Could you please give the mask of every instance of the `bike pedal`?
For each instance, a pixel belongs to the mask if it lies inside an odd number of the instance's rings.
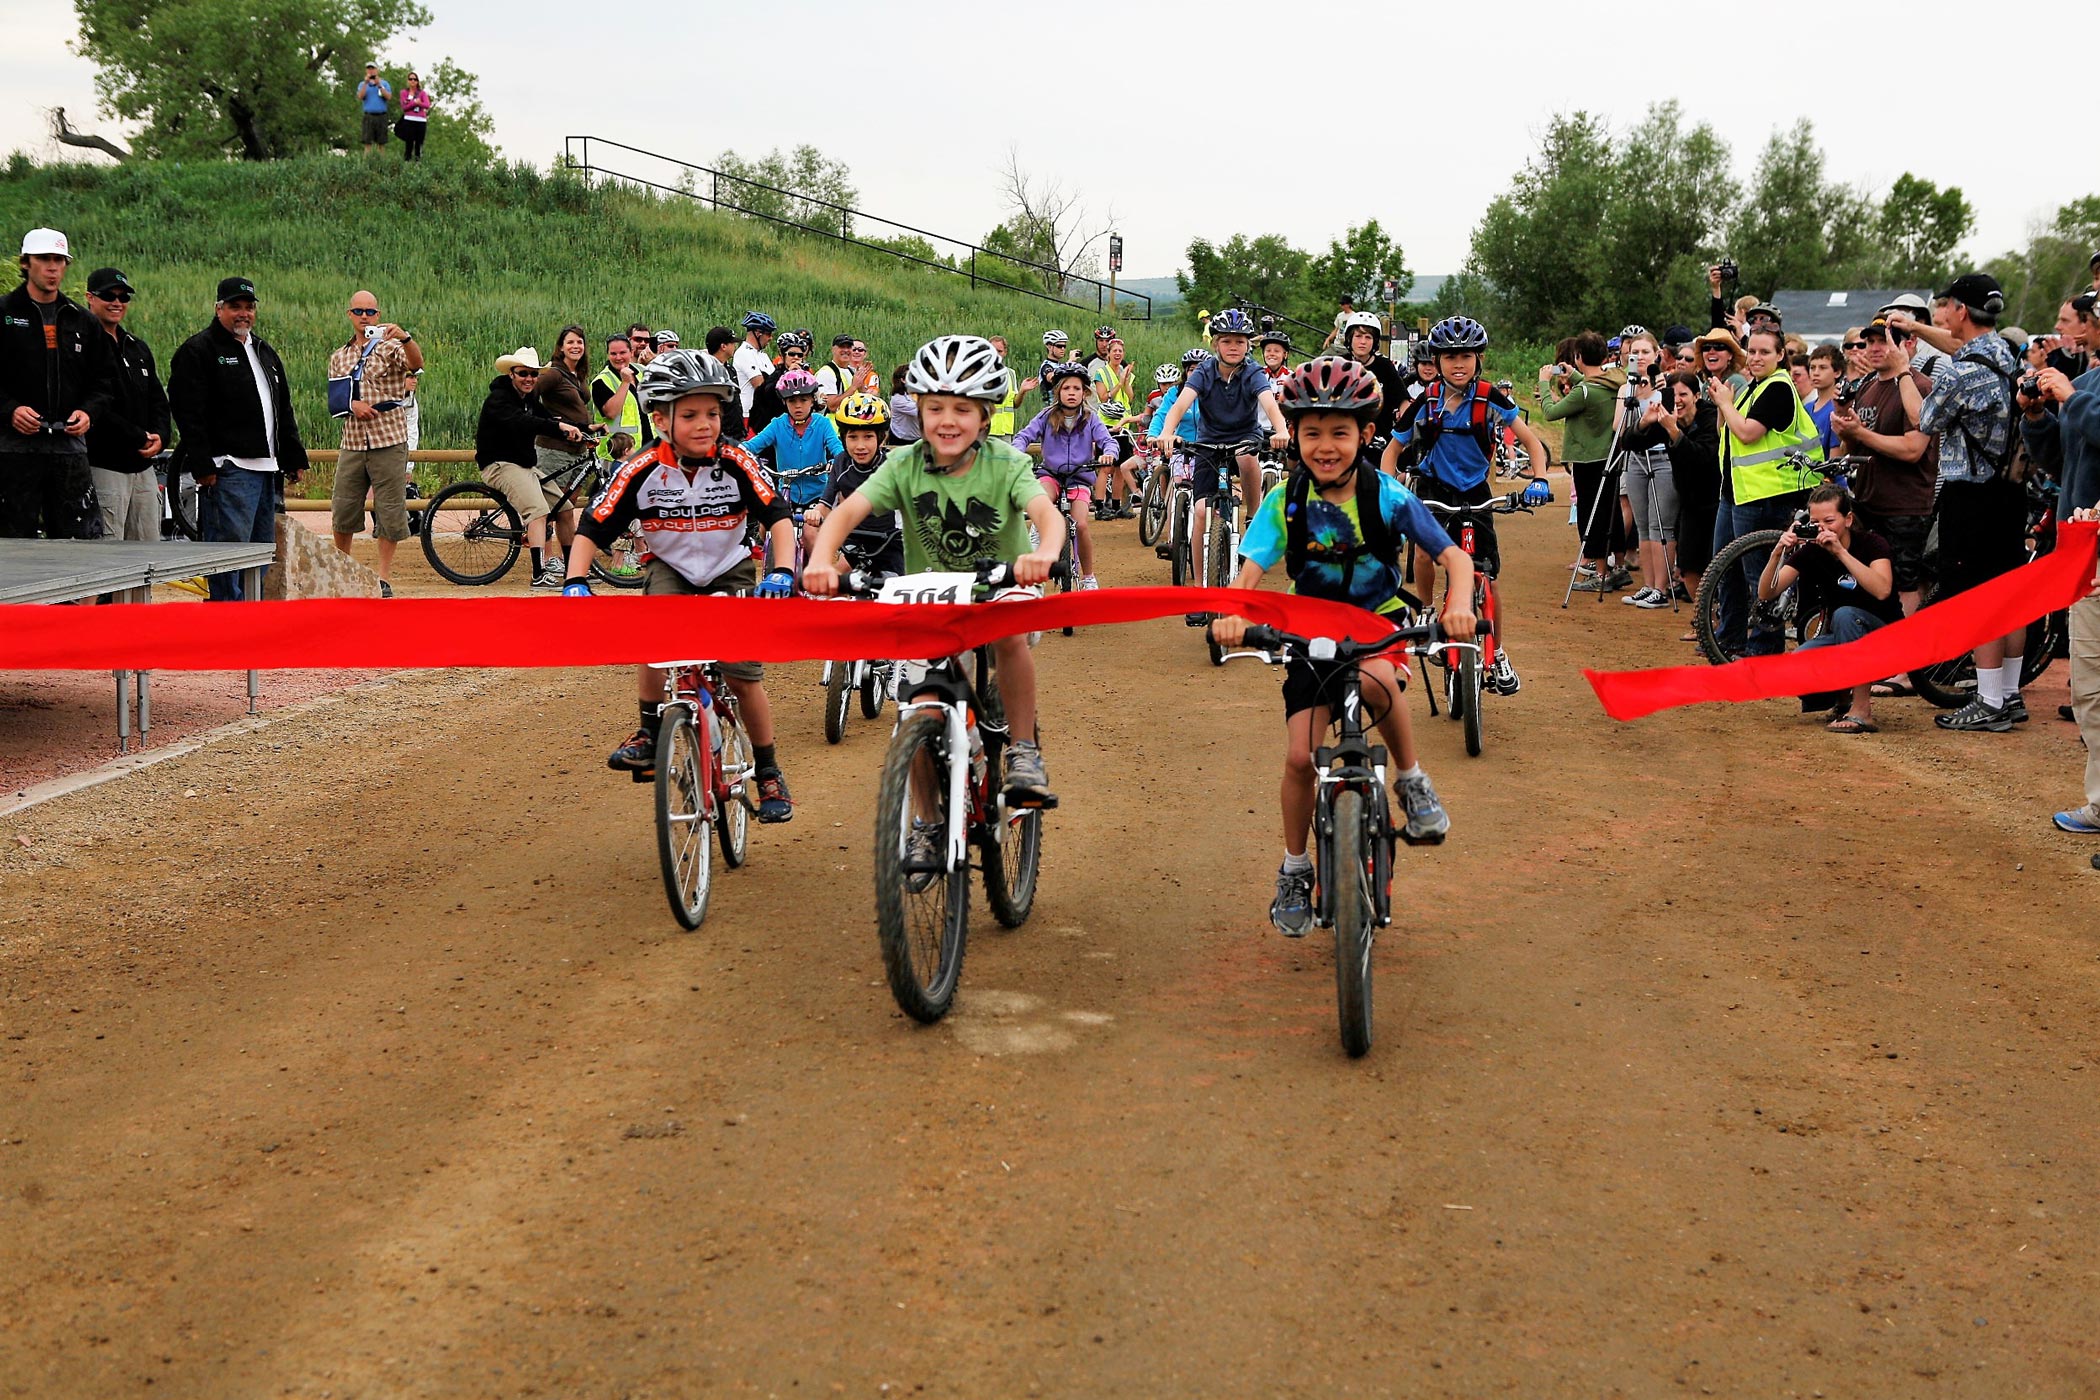
[[[1055,795],[1043,795],[1043,796],[1009,793],[1003,794],[1003,801],[1010,810],[1052,810],[1058,808],[1059,800]]]
[[[653,768],[646,770],[627,770],[635,783],[653,783],[656,776],[655,770]]]
[[[1403,828],[1400,832],[1401,839],[1410,846],[1434,846],[1443,844],[1447,837],[1448,833],[1439,833],[1421,837],[1408,836]]]

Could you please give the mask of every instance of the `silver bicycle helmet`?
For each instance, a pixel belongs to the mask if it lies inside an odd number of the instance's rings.
[[[1043,335],[1042,340],[1044,347],[1057,346],[1068,346],[1069,342],[1067,335],[1060,330],[1047,330]]]
[[[643,404],[650,409],[667,408],[679,400],[695,394],[712,394],[725,399],[739,392],[730,369],[712,356],[690,349],[681,348],[667,351],[654,359],[642,370],[638,383]]]
[[[1167,385],[1179,383],[1182,377],[1180,369],[1174,364],[1160,364],[1156,369],[1154,376],[1156,384]]]
[[[957,395],[994,406],[1004,401],[1007,391],[1006,368],[995,347],[981,337],[966,335],[939,336],[920,348],[907,370],[905,386],[908,393]]]

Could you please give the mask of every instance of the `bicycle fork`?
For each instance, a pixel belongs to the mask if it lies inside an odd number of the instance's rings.
[[[969,818],[970,737],[968,719],[962,706],[938,700],[917,700],[899,706],[898,725],[915,712],[936,711],[941,714],[945,730],[947,809],[944,849],[947,871],[951,873],[966,868]]]

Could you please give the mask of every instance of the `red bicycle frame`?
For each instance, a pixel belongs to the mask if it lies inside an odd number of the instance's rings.
[[[1476,614],[1482,623],[1490,624],[1476,639],[1480,649],[1480,663],[1483,669],[1492,665],[1496,655],[1496,639],[1499,634],[1497,601],[1492,578],[1475,569],[1475,596]],[[1470,559],[1476,557],[1476,526],[1469,520],[1461,525],[1459,545]]]

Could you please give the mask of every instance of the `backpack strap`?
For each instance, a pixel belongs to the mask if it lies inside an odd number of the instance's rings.
[[[1397,546],[1383,512],[1382,475],[1368,457],[1360,456],[1355,469],[1355,501],[1357,508],[1357,542],[1344,553],[1322,555],[1327,562],[1339,562],[1345,589],[1359,560],[1372,557],[1397,571]],[[1286,483],[1285,512],[1285,564],[1287,576],[1296,581],[1309,559],[1309,510],[1312,481],[1310,473],[1302,465],[1294,469]]]

